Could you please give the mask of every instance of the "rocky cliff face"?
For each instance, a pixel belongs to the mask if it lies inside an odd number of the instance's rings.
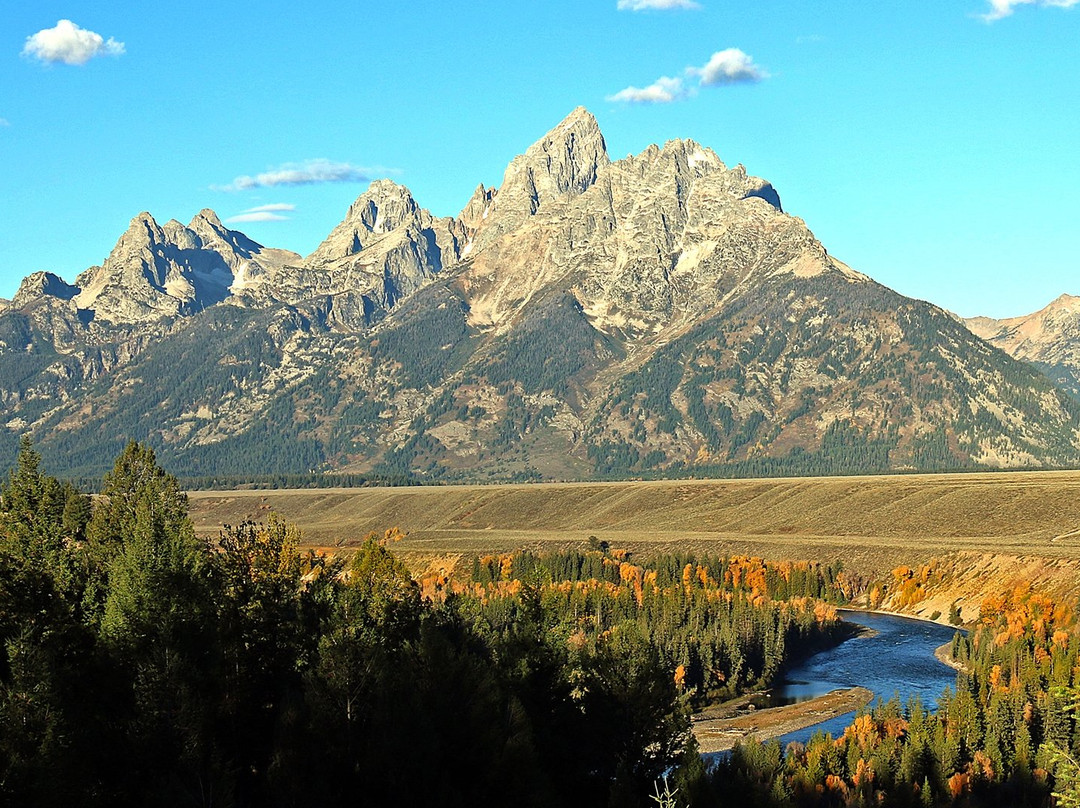
[[[1080,297],[1063,294],[1041,310],[1028,315],[1005,319],[981,317],[971,318],[964,321],[970,330],[1013,357],[1033,364],[1057,382],[1075,398],[1080,398]]]
[[[70,469],[96,473],[127,436],[149,441],[183,475],[338,469],[412,478],[489,479],[695,473],[823,473],[968,466],[1048,466],[1080,460],[1080,408],[1034,370],[992,349],[938,308],[897,295],[831,257],[801,220],[784,212],[774,187],[691,140],[676,140],[612,162],[595,118],[580,108],[509,164],[498,190],[479,186],[457,218],[438,218],[421,208],[407,189],[385,179],[371,184],[317,249],[306,258],[257,245],[204,210],[188,226],[137,216],[106,261],[69,285],[52,275],[32,275],[0,317],[0,390],[8,443],[29,429],[48,458]]]
[[[203,210],[186,227],[173,219],[160,226],[149,213],[144,212],[135,217],[104,263],[81,274],[76,282],[80,292],[73,298],[74,306],[93,319],[118,324],[154,321],[179,315],[190,315],[226,300],[235,293],[251,294],[265,283],[266,275],[300,257],[286,251],[265,249],[239,232],[226,229],[212,210]]]
[[[469,295],[472,323],[483,328],[507,323],[542,290],[570,289],[596,329],[641,338],[671,324],[672,317],[688,323],[722,299],[744,277],[758,269],[763,259],[779,267],[785,259],[763,258],[783,243],[785,256],[793,257],[802,244],[816,243],[802,223],[782,215],[778,196],[767,182],[748,176],[741,166],[729,170],[713,152],[691,141],[675,141],[613,163],[608,160],[602,135],[593,117],[581,108],[509,165],[499,192],[476,227],[470,264],[461,277]],[[806,260],[825,264],[825,251],[817,245],[817,254]]]
[[[434,217],[430,212],[419,207],[408,190],[388,180],[376,180],[350,207],[345,218],[301,265],[292,266],[275,276],[275,287],[280,299],[296,304],[316,296],[329,296],[333,323],[342,328],[361,328],[371,324],[446,268],[458,263],[466,237],[466,227],[455,219]]]

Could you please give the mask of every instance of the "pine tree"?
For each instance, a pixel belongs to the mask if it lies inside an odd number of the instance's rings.
[[[109,551],[100,616],[100,635],[131,681],[130,753],[135,771],[157,774],[143,783],[145,797],[166,805],[188,790],[205,788],[216,779],[210,761],[216,685],[219,667],[209,552],[205,544],[197,539],[182,504],[187,502],[174,479],[157,466],[151,451],[133,443],[124,451],[106,485],[107,502],[95,512],[90,527],[97,548]]]

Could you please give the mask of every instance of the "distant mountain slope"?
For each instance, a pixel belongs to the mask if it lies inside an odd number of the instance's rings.
[[[971,318],[964,321],[970,330],[1016,359],[1030,362],[1056,382],[1074,398],[1080,399],[1080,297],[1063,294],[1041,310],[1025,316],[1003,319],[981,317]]]
[[[204,210],[188,227],[137,216],[104,265],[84,272],[73,286],[45,272],[29,277],[0,316],[0,390],[8,445],[27,430],[56,467],[92,474],[105,466],[128,436],[150,441],[173,471],[190,475],[344,470],[432,480],[561,478],[679,474],[808,473],[991,466],[1047,467],[1080,461],[1080,407],[1035,370],[991,348],[937,307],[897,295],[831,257],[802,221],[784,212],[775,188],[692,141],[676,140],[612,162],[594,116],[579,108],[509,165],[498,189],[480,187],[457,218],[439,218],[420,208],[407,189],[385,180],[374,182],[308,258],[260,246]]]

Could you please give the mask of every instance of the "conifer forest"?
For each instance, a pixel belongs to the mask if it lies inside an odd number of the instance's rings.
[[[645,806],[1037,806],[1077,804],[1077,678],[1080,666],[1075,607],[1022,588],[983,603],[979,623],[953,640],[957,684],[936,704],[877,702],[861,712],[839,738],[818,733],[806,744],[746,743],[708,761],[698,753],[690,717],[701,706],[772,686],[792,661],[846,640],[852,631],[836,608],[921,584],[914,570],[880,582],[847,572],[842,565],[663,553],[641,559],[594,539],[576,550],[478,555],[455,576],[415,576],[393,552],[397,530],[365,536],[351,556],[303,551],[297,529],[278,517],[228,527],[211,541],[196,537],[179,484],[141,443],[128,444],[93,498],[42,472],[34,447],[25,440],[1,492],[0,539],[0,804],[14,806],[239,806],[384,805]]]

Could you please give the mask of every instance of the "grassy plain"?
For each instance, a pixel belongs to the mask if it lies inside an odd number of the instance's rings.
[[[409,534],[394,550],[418,560],[528,548],[539,550],[583,546],[590,535],[641,554],[690,549],[721,554],[752,554],[774,559],[843,560],[850,569],[883,570],[901,563],[916,564],[949,553],[964,551],[1080,562],[1080,471],[1053,471],[772,479],[664,481],[346,489],[191,491],[191,514],[200,533],[214,536],[221,526],[278,513],[301,528],[307,545],[347,549],[369,532],[397,526]]]
[[[1053,595],[1080,596],[1080,471],[771,479],[666,481],[355,489],[199,491],[190,493],[190,512],[200,534],[214,536],[222,525],[264,519],[273,511],[300,526],[308,546],[345,552],[370,532],[399,527],[408,534],[394,549],[417,573],[450,573],[463,557],[527,548],[539,551],[587,546],[589,535],[642,555],[676,550],[760,556],[771,559],[843,560],[846,568],[881,576],[900,564],[914,566],[944,556],[947,573],[924,599],[901,610],[941,622],[955,605],[967,622],[978,618],[980,601],[988,594],[1026,585]],[[874,694],[858,686],[799,704],[753,710],[753,694],[712,706],[694,716],[693,730],[702,752],[719,752],[751,737],[766,740],[866,706]],[[949,643],[935,653],[943,663],[953,665]]]

